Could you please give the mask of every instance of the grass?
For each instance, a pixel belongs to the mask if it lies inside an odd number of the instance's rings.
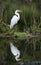
[[[14,35],[21,36],[31,36],[31,34],[23,32],[15,32]]]

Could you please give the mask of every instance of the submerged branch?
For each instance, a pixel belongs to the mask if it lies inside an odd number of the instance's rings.
[[[14,35],[12,34],[7,34],[6,36],[6,33],[2,33],[0,34],[0,38],[7,38],[11,39],[9,38],[13,39],[17,38],[18,39],[25,39],[30,38],[28,39],[33,38],[41,38],[41,34],[34,35],[25,33],[24,32],[20,33],[18,32],[16,33],[15,31]]]

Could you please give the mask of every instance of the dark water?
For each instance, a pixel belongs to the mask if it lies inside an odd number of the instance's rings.
[[[22,40],[17,39],[11,40],[12,39],[7,39],[3,38],[5,39],[0,39],[0,65],[41,65],[41,38],[34,38]],[[17,62],[15,59],[15,58],[12,54],[10,50],[10,42],[11,42],[19,49],[21,53],[20,54],[21,61]]]
[[[19,65],[40,65],[41,63],[41,61],[34,61],[30,62],[23,62]]]

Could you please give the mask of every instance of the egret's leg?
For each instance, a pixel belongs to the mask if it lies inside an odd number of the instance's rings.
[[[15,30],[14,32],[14,28],[13,30],[10,30],[10,34],[14,34]]]

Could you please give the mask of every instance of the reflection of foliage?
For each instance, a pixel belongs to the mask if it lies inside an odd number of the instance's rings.
[[[20,56],[22,60],[23,62],[23,60],[26,61],[39,60],[41,60],[41,37],[40,39],[36,39],[32,38],[34,39],[29,39],[29,41],[25,40],[15,40],[13,41],[12,39],[13,44],[20,50],[21,54],[21,56]],[[4,61],[4,64],[14,65],[12,64],[16,62],[14,57],[10,51],[10,49],[9,44],[10,40],[5,40],[7,39],[3,40],[1,38],[0,43],[0,50],[1,54],[0,52],[0,58],[2,61],[3,63]],[[34,46],[35,44],[35,48]],[[8,42],[7,43],[7,41],[8,41]],[[27,42],[26,43],[26,41],[27,41]],[[2,44],[2,42],[3,42],[3,43]],[[38,43],[38,44],[37,45],[37,43]]]
[[[21,18],[17,25],[14,27],[14,30],[20,32],[18,31],[23,32],[27,31],[34,34],[41,33],[41,14],[36,7],[36,5],[34,4],[29,4],[29,5],[24,3],[23,5],[22,3],[18,4],[12,3],[13,0],[5,0],[7,1],[3,3],[4,0],[1,2],[0,0],[1,5],[0,3],[1,8],[0,13],[0,32],[7,32],[6,27],[1,23],[3,22],[7,24],[10,24],[11,19],[14,14],[14,13],[16,9],[20,9],[24,12],[20,13]],[[30,41],[24,40],[20,39],[22,40],[17,40],[17,38],[13,41],[14,43],[17,47],[18,47],[21,52],[21,56],[20,56],[23,62],[24,61],[28,61],[37,60],[41,60],[41,38],[35,39],[37,38],[33,39],[35,38],[31,39],[28,40]],[[9,65],[14,65],[16,64],[12,64],[16,62],[13,55],[11,54],[9,46],[9,42],[10,40],[9,41],[5,39],[6,40],[0,40],[0,58],[3,64],[6,65],[6,64]],[[27,2],[31,0],[20,0],[22,1],[27,1]],[[16,32],[17,35],[21,36],[22,35]],[[21,34],[24,36],[25,36],[25,34]],[[1,21],[2,18],[3,21]],[[8,27],[7,28],[9,31]],[[4,9],[5,7],[5,11]],[[4,14],[3,12],[4,10]],[[24,4],[25,4],[25,5],[24,6]],[[4,5],[4,6],[3,7],[3,5]],[[19,5],[20,5],[20,6],[19,7]],[[2,11],[2,12],[1,13],[1,11]],[[27,35],[27,34],[26,33],[26,35]],[[27,41],[27,42],[26,43],[26,41]],[[19,1],[19,0],[18,0],[18,1]]]

